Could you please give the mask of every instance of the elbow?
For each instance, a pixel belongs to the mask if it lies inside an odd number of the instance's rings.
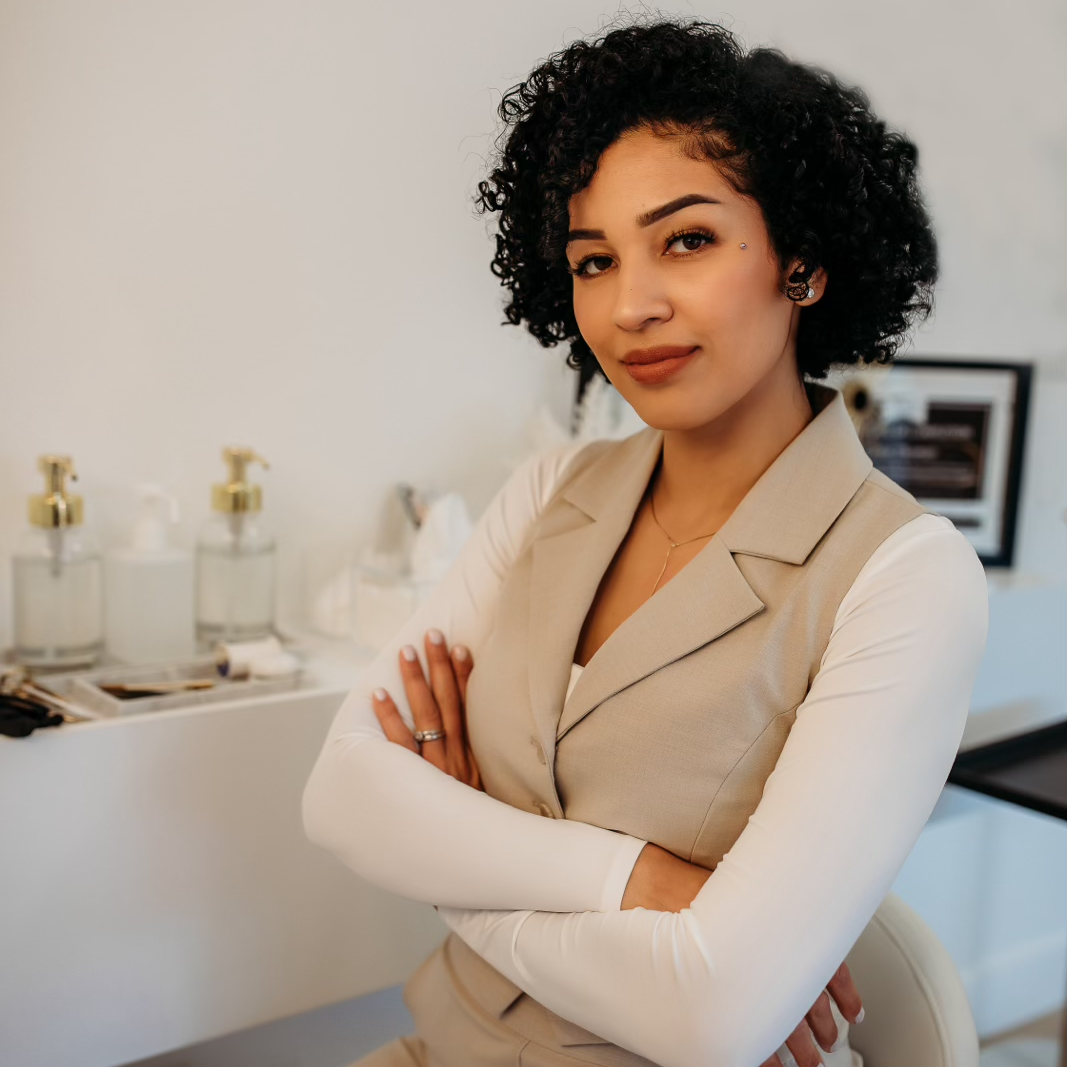
[[[302,823],[305,835],[312,843],[329,849],[328,788],[328,774],[323,765],[326,754],[325,751],[318,759],[306,784],[302,795],[301,806]]]
[[[302,794],[301,813],[304,833],[311,842],[337,855],[350,865],[350,857],[341,853],[349,853],[358,837],[360,820],[342,817],[342,812],[362,809],[358,798],[352,796],[351,782],[356,776],[346,774],[340,764],[340,753],[335,742],[328,742],[316,761]]]
[[[355,747],[340,738],[328,742],[320,754],[304,787],[301,802],[301,817],[305,836],[314,844],[331,853],[346,867],[375,884],[381,884],[378,876],[382,861],[380,836],[376,836],[374,820],[361,817],[361,813],[376,811],[376,798],[367,794],[365,769],[353,757]]]

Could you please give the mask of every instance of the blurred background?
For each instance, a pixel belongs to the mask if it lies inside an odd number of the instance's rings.
[[[35,457],[49,451],[74,455],[87,518],[105,545],[129,531],[137,482],[161,482],[182,506],[176,541],[188,548],[209,512],[211,483],[222,481],[221,446],[247,443],[269,460],[264,507],[279,543],[278,618],[297,629],[308,621],[313,576],[372,538],[394,483],[432,484],[460,493],[476,517],[529,446],[529,425],[543,408],[566,425],[577,384],[561,349],[543,350],[521,330],[501,325],[503,294],[489,269],[492,227],[470,205],[491,153],[500,96],[544,56],[601,27],[616,11],[591,0],[463,0],[395,5],[341,0],[184,0],[0,0],[0,649],[12,644],[10,556],[25,524],[25,498],[40,489]],[[866,88],[877,111],[915,140],[943,261],[935,318],[918,332],[908,355],[1031,362],[1034,370],[1014,566],[990,571],[991,638],[974,697],[975,731],[1063,719],[1067,654],[1067,135],[1067,18],[1062,0],[1022,0],[1009,8],[981,0],[808,0],[735,0],[732,6],[666,3],[659,10],[724,21],[750,45],[771,44]],[[321,899],[320,927],[292,927],[280,956],[223,950],[229,923],[256,939],[292,907],[250,907],[245,885],[207,931],[177,892],[162,926],[146,913],[136,936],[95,931],[91,906],[52,939],[0,946],[0,1063],[106,1066],[169,1053],[167,1064],[243,1063],[249,1045],[182,1054],[168,1051],[344,1001],[296,1035],[335,1033],[351,1060],[404,1022],[394,993],[351,999],[396,983],[410,960],[400,960],[390,981],[354,976],[345,954],[366,932],[344,934],[329,908],[344,911],[355,880],[318,855],[280,875],[268,864],[255,884],[302,885],[301,910]],[[1067,835],[1063,822],[950,788],[895,887],[937,931],[962,973],[981,1034],[990,1038],[1058,1011],[1067,983]],[[23,836],[29,886],[61,878],[71,903],[106,878],[107,848],[98,846],[151,785],[144,775],[112,799],[74,849]],[[334,705],[324,703],[293,767],[268,764],[295,796]],[[291,1051],[276,1030],[256,1063],[342,1064],[344,1053]],[[69,1026],[54,1023],[36,998],[68,976]],[[203,719],[181,744],[191,760],[220,742]],[[38,745],[31,765],[8,777],[31,790],[48,763]],[[124,767],[143,767],[135,740],[125,741]],[[317,898],[308,868],[336,881]],[[296,814],[281,805],[294,844]],[[255,733],[271,720],[259,717],[240,728]],[[219,836],[213,863],[233,850]],[[70,757],[81,774],[95,756]],[[165,761],[173,739],[150,749]]]

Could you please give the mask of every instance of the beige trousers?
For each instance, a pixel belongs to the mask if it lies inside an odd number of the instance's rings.
[[[391,1042],[358,1061],[353,1067],[431,1067],[431,1063],[424,1043],[416,1037],[404,1037]],[[831,1053],[820,1053],[828,1067],[863,1067],[862,1058],[856,1053],[847,1049],[842,1049]],[[795,1061],[786,1049],[780,1055],[784,1062],[783,1067],[795,1067]],[[530,1064],[530,1060],[523,1058],[524,1049],[520,1048],[512,1062],[518,1064]]]
[[[351,1067],[592,1067],[656,1067],[651,1062],[569,1024],[561,1033],[558,1020],[530,998],[522,996],[499,1015],[486,1008],[492,998],[476,998],[459,978],[453,965],[457,953],[462,957],[471,952],[463,943],[449,939],[423,963],[404,988],[404,1000],[416,1021],[418,1035],[401,1038],[364,1057]],[[833,1052],[820,1052],[826,1067],[862,1067],[862,1059],[845,1045]],[[847,1034],[848,1025],[832,1003],[832,1010],[842,1036]],[[784,1067],[797,1067],[794,1059],[783,1046],[779,1053]]]

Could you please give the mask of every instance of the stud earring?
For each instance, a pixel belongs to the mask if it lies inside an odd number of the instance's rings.
[[[747,244],[743,242],[739,245],[742,250],[747,249]]]
[[[812,299],[815,295],[815,290],[809,286],[807,290],[806,297],[808,299]]]

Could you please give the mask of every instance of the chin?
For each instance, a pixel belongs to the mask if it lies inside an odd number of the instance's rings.
[[[654,403],[644,402],[634,403],[627,398],[639,418],[649,426],[662,431],[688,431],[697,429],[707,425],[721,415],[722,411],[716,408],[711,410],[705,408],[696,411],[693,404],[684,402],[672,403],[666,400]]]
[[[692,430],[704,426],[718,418],[731,405],[723,402],[721,386],[717,388],[704,383],[703,388],[692,383],[674,383],[669,387],[643,388],[628,380],[624,389],[616,388],[642,421],[651,427],[665,431],[681,431]]]

